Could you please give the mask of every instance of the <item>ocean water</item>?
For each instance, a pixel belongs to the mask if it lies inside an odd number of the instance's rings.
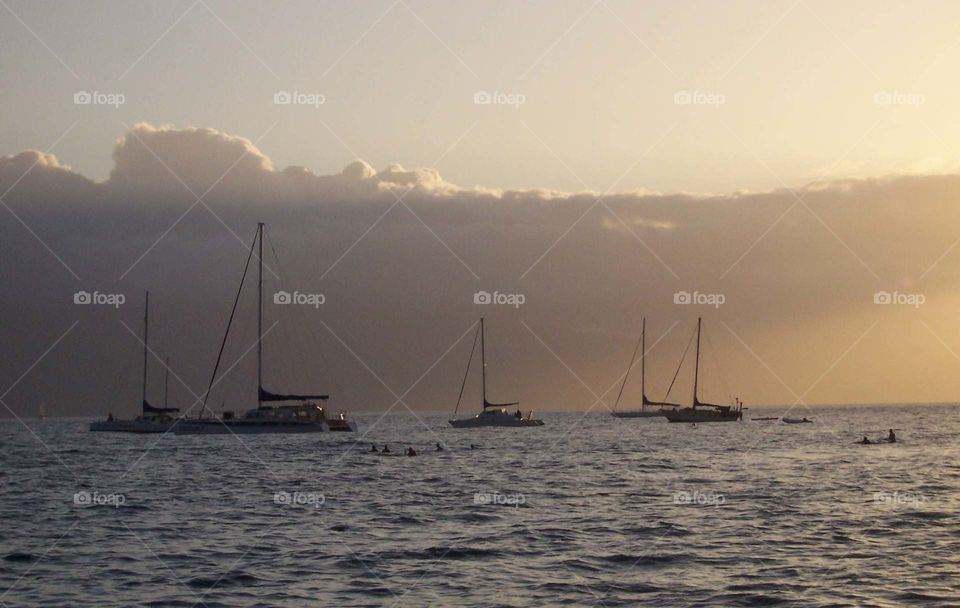
[[[960,606],[960,468],[957,456],[957,409],[940,406],[818,408],[810,425],[787,425],[774,422],[674,425],[659,419],[620,420],[600,413],[543,413],[544,428],[453,430],[440,415],[357,416],[362,433],[306,436],[143,436],[87,432],[84,420],[4,420],[0,430],[0,606],[540,606],[544,605],[609,606]],[[893,445],[860,446],[853,443],[865,433],[874,436],[894,426],[901,441]],[[370,443],[390,443],[393,454],[369,454]],[[420,451],[416,458],[401,454],[408,444]],[[778,413],[754,408],[746,417]]]

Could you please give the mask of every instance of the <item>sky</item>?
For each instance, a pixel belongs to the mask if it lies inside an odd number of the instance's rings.
[[[138,399],[136,351],[144,290],[150,288],[157,359],[171,356],[176,398],[190,405],[205,390],[256,222],[265,221],[277,256],[268,261],[268,297],[280,290],[325,296],[322,306],[267,306],[277,333],[264,338],[271,391],[328,389],[352,411],[452,409],[466,363],[473,324],[484,314],[495,350],[489,365],[495,400],[519,400],[537,410],[610,408],[646,316],[650,397],[661,398],[700,316],[705,323],[704,391],[712,402],[738,396],[753,404],[858,403],[952,401],[960,391],[960,327],[955,323],[958,231],[957,72],[960,44],[956,3],[532,2],[528,3],[346,2],[264,4],[240,2],[46,3],[3,0],[0,17],[0,239],[1,314],[0,395],[6,414],[32,415],[41,401],[53,415],[132,414]],[[255,293],[243,293],[244,320],[230,344],[235,369],[211,397],[224,404],[250,405]],[[79,292],[123,295],[121,306],[74,304]],[[521,305],[475,304],[478,291],[523,297]],[[155,361],[150,390],[157,394],[162,367]],[[639,399],[633,377],[624,399]],[[679,385],[691,384],[688,359]]]

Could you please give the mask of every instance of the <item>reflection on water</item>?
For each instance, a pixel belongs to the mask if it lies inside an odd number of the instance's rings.
[[[525,429],[453,430],[442,416],[388,416],[371,428],[377,416],[359,417],[361,433],[354,436],[141,436],[88,433],[84,420],[26,420],[37,438],[15,421],[0,422],[0,558],[0,600],[8,606],[76,605],[93,600],[106,606],[423,605],[784,605],[868,604],[879,606],[960,602],[956,584],[960,554],[956,412],[947,407],[827,408],[815,412],[814,425],[783,425],[772,421],[672,426],[659,419],[622,420],[599,414],[542,414],[548,426]],[[896,445],[858,446],[853,442],[865,433],[878,436],[889,427],[898,428]],[[370,453],[370,443],[391,444],[391,454]],[[408,444],[417,448],[417,458],[403,455]]]

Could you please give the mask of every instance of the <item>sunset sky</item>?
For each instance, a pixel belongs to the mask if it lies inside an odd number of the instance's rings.
[[[960,206],[960,86],[960,5],[954,2],[564,2],[231,2],[55,3],[0,0],[0,257],[1,391],[10,411],[32,413],[41,398],[54,416],[135,410],[135,383],[115,389],[139,329],[143,289],[153,292],[157,345],[195,395],[204,390],[256,221],[265,221],[285,271],[280,287],[326,294],[324,306],[287,320],[267,350],[284,351],[305,323],[316,336],[293,364],[273,368],[277,381],[320,383],[353,411],[385,410],[400,399],[413,410],[452,410],[470,346],[464,334],[482,313],[500,352],[490,365],[498,393],[542,410],[611,406],[643,317],[647,316],[651,397],[661,398],[699,315],[703,315],[716,360],[705,359],[706,389],[717,402],[737,394],[750,404],[954,401],[960,394]],[[74,306],[73,295],[79,291],[125,294],[121,308]],[[525,295],[518,308],[473,304],[479,290]],[[676,303],[683,292],[723,296],[720,306]],[[243,360],[231,399],[249,394],[249,361]],[[322,353],[326,366],[291,372]],[[257,336],[238,342],[237,358]]]

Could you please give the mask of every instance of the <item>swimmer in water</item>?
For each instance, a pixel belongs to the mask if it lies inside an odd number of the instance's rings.
[[[382,450],[383,453],[390,453],[389,445],[385,444]]]
[[[470,445],[470,449],[472,450],[476,449],[476,446],[475,445],[471,443]]]
[[[407,454],[407,456],[415,456],[418,454],[417,453],[412,447],[408,447]]]
[[[377,453],[378,451],[375,444],[372,444],[371,447],[370,452],[373,453]]]
[[[444,449],[439,442],[437,442],[436,447],[436,451],[438,451],[439,452],[444,450]]]
[[[865,435],[861,441],[857,443],[860,443],[865,445],[869,445],[872,444],[872,443],[866,435]]]

